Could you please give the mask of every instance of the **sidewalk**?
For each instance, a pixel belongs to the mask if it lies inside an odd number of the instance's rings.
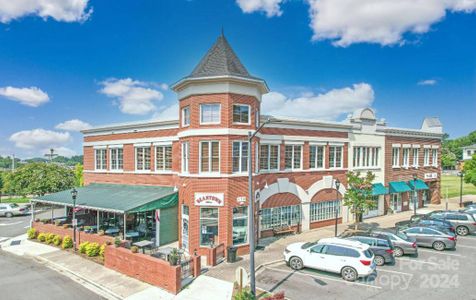
[[[218,279],[203,275],[197,278],[178,295],[171,294],[161,289],[114,271],[96,263],[69,252],[60,250],[54,247],[39,243],[27,240],[25,234],[0,244],[2,250],[16,255],[31,257],[51,268],[78,282],[106,299],[121,299],[136,300],[149,299],[182,300],[189,299],[193,300],[206,299],[214,300],[231,299],[232,289],[232,283]]]

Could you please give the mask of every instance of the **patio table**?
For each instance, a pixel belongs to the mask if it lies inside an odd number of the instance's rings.
[[[119,228],[109,228],[105,230],[105,234],[111,235],[116,234],[120,232]]]
[[[140,236],[140,233],[136,231],[127,231],[126,234],[126,238],[135,238]]]
[[[152,246],[154,243],[154,242],[148,240],[144,240],[137,242],[136,242],[132,244],[140,248],[140,250],[141,248],[144,255],[145,253],[145,248],[148,247]]]

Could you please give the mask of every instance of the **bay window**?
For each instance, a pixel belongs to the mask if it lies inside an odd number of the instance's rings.
[[[260,171],[268,171],[279,170],[279,145],[260,145],[259,158],[259,167]]]
[[[107,152],[106,148],[102,148],[100,149],[95,149],[95,169],[98,170],[106,170],[107,166],[107,159],[106,154],[107,156]]]
[[[232,231],[233,235],[233,245],[238,245],[247,243],[248,237],[248,208],[245,206],[241,207],[233,207],[233,227]]]
[[[288,169],[294,170],[295,169],[301,169],[302,167],[302,162],[301,164],[302,156],[302,146],[300,145],[286,145],[285,148],[285,168]]]
[[[183,142],[182,145],[182,166],[181,166],[183,174],[184,173],[188,173],[189,171],[189,143],[187,142]]]
[[[156,171],[171,171],[172,169],[172,145],[167,145],[165,146],[157,146],[155,147],[156,155],[155,165]]]
[[[329,146],[329,168],[342,168],[343,166],[343,146]]]
[[[249,105],[239,104],[234,104],[233,107],[233,123],[249,124],[250,122],[250,107]]]
[[[319,169],[324,168],[324,146],[320,146],[312,145],[310,147],[310,152],[309,156],[310,162],[310,168],[313,169]]]
[[[200,123],[203,124],[219,124],[220,122],[220,113],[221,105],[219,104],[201,104],[200,107]]]
[[[139,171],[150,171],[151,153],[151,147],[147,146],[145,147],[137,147],[135,148],[136,152],[136,170]]]
[[[189,126],[190,124],[190,108],[189,106],[182,108],[182,126]]]
[[[123,149],[121,148],[111,148],[110,151],[110,169],[118,171],[123,170]]]
[[[200,173],[219,173],[220,169],[220,149],[218,141],[201,141],[200,144]]]
[[[248,142],[244,141],[234,141],[232,147],[232,172],[237,173],[243,172],[247,172],[248,170]]]
[[[219,217],[218,208],[200,208],[200,246],[210,246],[214,245],[218,236],[218,231]]]

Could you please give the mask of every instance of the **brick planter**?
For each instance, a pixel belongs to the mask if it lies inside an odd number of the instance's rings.
[[[61,226],[57,226],[53,224],[44,224],[41,222],[33,222],[33,227],[40,233],[50,233],[58,235],[63,237],[68,236],[73,237],[73,228],[64,228]],[[91,234],[83,232],[76,231],[77,245],[79,246],[80,243],[87,241],[92,243],[95,242],[101,245],[107,242],[113,243],[115,238],[108,236],[100,236],[97,234]]]

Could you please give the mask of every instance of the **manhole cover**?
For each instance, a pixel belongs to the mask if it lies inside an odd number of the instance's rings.
[[[10,246],[14,246],[19,245],[21,244],[21,240],[13,240],[15,241],[11,241]]]

